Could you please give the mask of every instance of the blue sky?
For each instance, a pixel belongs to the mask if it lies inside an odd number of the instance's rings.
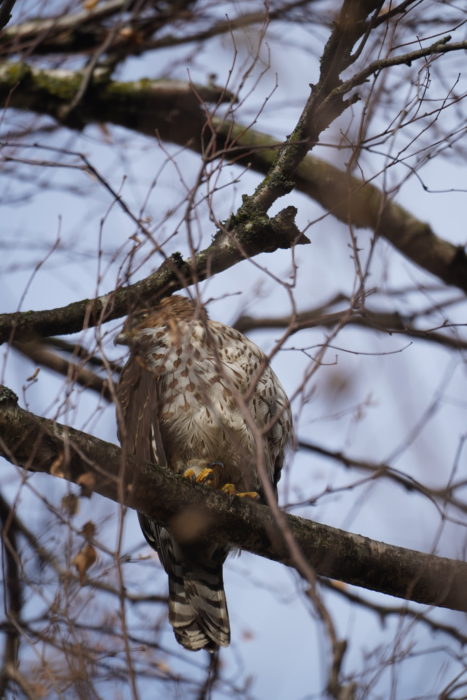
[[[465,453],[456,454],[466,433],[465,357],[424,341],[411,342],[401,335],[374,334],[351,327],[342,330],[306,387],[309,401],[294,401],[297,437],[377,463],[392,459],[391,465],[431,486],[444,486],[455,468],[455,478],[465,477]],[[110,291],[122,277],[121,268],[133,243],[134,226],[87,171],[24,164],[15,180],[7,171],[0,185],[6,194],[0,233],[3,311],[49,308]],[[221,655],[227,674],[239,683],[252,676],[251,697],[305,699],[322,697],[330,651],[301,582],[293,571],[245,553],[228,561],[225,573],[234,644]],[[466,557],[465,516],[455,512],[455,523],[443,519],[430,501],[383,480],[357,486],[363,475],[314,454],[294,454],[280,490],[282,503],[318,497],[315,505],[292,512],[389,543],[458,558]],[[196,181],[200,158],[191,152],[113,127],[108,133],[99,125],[87,127],[82,134],[41,134],[40,143],[84,152],[136,213],[141,209],[167,252],[188,251],[184,220],[186,193]],[[286,279],[295,261],[299,268],[294,294],[300,310],[316,306],[338,292],[350,294],[355,281],[348,228],[329,216],[306,229],[312,245],[298,248],[295,259],[287,250],[249,260],[200,285],[212,317],[231,324],[241,312],[261,316],[289,314],[291,306],[285,289],[274,278]],[[384,624],[372,613],[348,604],[337,593],[323,593],[340,635],[350,641],[344,669],[349,673],[366,673],[373,681],[365,698],[434,698],[462,666],[455,644],[408,617],[388,617]],[[362,172],[382,186],[381,169],[390,162],[386,182],[396,189],[396,200],[447,240],[462,246],[465,242],[465,167],[460,156],[466,140],[455,143],[453,159],[441,155],[426,164],[414,153],[426,137],[421,133],[406,160],[414,129],[396,133],[392,142],[362,156]],[[235,117],[245,123],[252,119],[273,90],[254,127],[284,139],[299,114],[310,83],[316,81],[322,34],[311,28],[277,24],[272,32],[241,94],[251,93]],[[42,368],[36,382],[27,381],[35,366],[7,349],[2,357],[2,380],[19,394],[21,405],[117,442],[113,409],[77,388],[69,401],[63,379]],[[131,62],[122,78],[169,76],[205,82],[215,64],[218,83],[223,84],[235,58],[233,76],[238,81],[250,59],[256,32],[236,32],[236,55],[229,36],[212,41],[211,48],[191,57],[187,67],[186,49],[166,50]],[[402,313],[440,298],[461,296],[453,288],[438,295],[427,290],[392,297],[387,290],[438,282],[380,241],[374,256],[368,286],[376,288],[367,305]],[[272,363],[290,396],[296,392],[325,333],[321,327],[292,336]],[[257,184],[258,175],[229,166],[209,184],[223,185],[211,200],[217,218],[224,219]],[[6,493],[11,499],[20,493],[20,509],[30,510],[43,525],[37,492],[57,505],[66,485],[51,485],[48,477],[34,477],[21,487],[13,467],[5,467]],[[131,588],[163,593],[166,585],[154,555],[141,547],[124,570]],[[95,518],[103,542],[114,541],[116,509],[96,496],[82,504],[74,526]],[[346,116],[324,133],[316,154],[342,166],[348,155],[326,145],[340,140],[339,131],[358,125],[359,107],[354,108],[350,124]],[[436,105],[454,83],[460,96],[467,87],[454,58],[442,81],[433,71],[426,98]],[[274,206],[296,205],[299,210],[297,221],[304,229],[324,214],[318,205],[295,191]],[[214,233],[201,188],[192,228],[201,247]],[[142,248],[132,278],[134,282],[158,266],[162,258],[147,245]],[[6,113],[3,131],[35,124],[38,118],[27,113]],[[124,546],[130,551],[142,543],[135,516],[127,516]],[[268,352],[281,333],[276,331],[254,331],[250,337]],[[106,355],[111,358],[123,355],[111,342],[119,323],[103,328]],[[462,630],[466,616],[438,609],[435,618]],[[441,114],[443,128],[454,131],[463,125],[455,107]],[[359,590],[358,595],[385,605],[404,606],[402,601]],[[184,670],[206,663],[197,657],[184,660],[183,653],[169,664]],[[370,133],[384,128],[396,112],[389,107],[371,125]],[[369,231],[356,231],[363,257],[369,253],[371,237]],[[97,349],[102,339],[92,331],[73,337]],[[56,157],[46,150],[22,150],[23,157],[51,160]],[[465,323],[465,301],[453,307],[450,318]],[[169,651],[176,648],[168,625],[162,636]],[[444,311],[427,318],[425,328],[443,322]],[[154,568],[138,563],[139,556],[154,557]],[[228,697],[228,691],[219,686],[213,697]],[[396,665],[390,662],[404,652],[408,658]],[[66,163],[81,164],[75,156],[65,156]],[[105,577],[114,578],[112,570],[103,566]],[[101,689],[103,697],[112,697],[105,684]],[[31,274],[35,265],[50,253],[46,261]],[[405,182],[410,165],[415,171]]]

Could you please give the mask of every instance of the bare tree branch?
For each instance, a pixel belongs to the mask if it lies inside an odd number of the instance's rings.
[[[8,30],[3,33],[1,43],[13,39],[24,39],[41,38],[46,39],[61,32],[75,30],[79,27],[91,22],[105,19],[111,15],[121,11],[128,3],[124,0],[106,0],[108,1],[99,3],[92,9],[83,10],[77,13],[63,14],[58,16],[45,19],[36,18],[29,21],[11,26]]]
[[[109,80],[108,71],[102,68],[95,71],[85,97],[80,104],[79,116],[67,121],[64,114],[69,104],[74,98],[85,76],[85,71],[42,69],[30,66],[25,63],[0,62],[0,99],[7,102],[10,107],[29,110],[48,115],[74,128],[80,128],[93,121],[115,123],[154,137],[158,132],[163,138],[177,143],[180,138],[186,144],[195,134],[198,141],[206,118],[200,106],[200,99],[207,102],[230,101],[235,98],[225,88],[193,84],[172,80],[142,80],[127,82]]]
[[[322,579],[321,584],[334,593],[370,611],[376,612],[380,619],[384,621],[388,617],[394,616],[414,619],[421,622],[433,632],[441,632],[451,637],[464,646],[467,644],[467,635],[463,634],[457,627],[438,621],[432,619],[423,611],[410,609],[407,605],[398,607],[380,604],[373,601],[367,600],[347,587],[343,587],[341,583],[330,580]]]
[[[1,541],[4,578],[3,582],[7,619],[7,628],[4,648],[2,669],[0,669],[0,696],[5,697],[10,678],[8,668],[16,668],[18,664],[18,651],[21,638],[19,626],[23,600],[23,594],[17,545],[17,534],[14,517],[10,507],[0,494],[0,503]]]
[[[108,48],[125,56],[134,55],[151,50],[198,42],[254,25],[284,18],[294,9],[309,4],[310,0],[296,0],[268,10],[245,13],[219,20],[214,19],[207,27],[193,31],[192,26],[197,16],[189,12],[183,13],[184,5],[189,5],[193,2],[175,3],[173,8],[155,8],[142,14],[136,1],[122,0],[107,0],[90,9],[46,19],[35,19],[9,27],[0,38],[0,53],[7,54],[13,50],[23,49],[34,42],[36,53],[43,54],[58,53],[91,52],[99,46],[113,29],[119,28]],[[177,20],[184,23],[184,31],[176,34],[168,32],[161,37],[157,37],[157,31],[166,25]],[[113,18],[109,31],[109,18]]]
[[[319,309],[299,313],[293,319],[286,317],[255,318],[247,316],[240,316],[235,323],[235,327],[244,333],[258,328],[288,328],[290,334],[305,329],[317,327],[332,327],[345,320],[345,325],[355,325],[372,331],[377,330],[389,334],[397,333],[409,337],[432,342],[451,349],[462,350],[467,350],[467,341],[457,337],[439,333],[430,329],[425,330],[414,327],[410,319],[397,312],[389,312],[367,309],[362,312],[353,312],[349,314],[348,310],[324,313]]]
[[[454,245],[436,234],[429,224],[416,218],[405,208],[393,201],[375,185],[351,175],[321,159],[308,155],[299,164],[296,174],[296,187],[316,201],[327,211],[345,224],[368,229],[387,240],[408,259],[442,280],[467,292],[467,257],[464,247]],[[213,122],[230,144],[224,155],[241,164],[248,163],[259,172],[267,173],[281,143],[264,134],[239,125],[227,124],[216,118]]]
[[[409,65],[414,61],[436,55],[444,54],[454,51],[465,51],[467,48],[467,41],[449,43],[451,38],[449,35],[428,46],[414,51],[384,59],[380,59],[371,63],[370,65],[337,88],[336,92],[344,94],[350,90],[366,81],[372,75],[379,72],[383,69],[399,65]]]
[[[42,311],[20,312],[0,315],[0,342],[73,332],[123,316],[133,309],[149,303],[167,294],[226,269],[248,257],[264,252],[271,252],[279,248],[289,248],[296,244],[306,244],[308,240],[297,228],[294,222],[295,207],[288,207],[270,219],[264,215],[239,223],[230,230],[219,231],[208,248],[196,254],[194,258],[184,261],[180,255],[175,254],[165,260],[158,270],[140,282],[91,300],[78,301],[63,307]]]
[[[95,481],[94,492],[134,508],[169,526],[176,514],[187,509],[198,512],[205,520],[204,536],[209,535],[221,544],[239,547],[290,566],[293,559],[268,507],[225,495],[177,476],[169,471],[147,465],[143,468],[116,446],[71,428],[37,416],[18,407],[15,394],[3,386],[0,396],[0,453],[11,462],[26,469],[55,474],[79,484],[81,475],[91,473]],[[303,555],[318,574],[421,603],[467,611],[467,591],[465,586],[467,563],[434,556],[382,543],[287,514],[287,523]]]
[[[253,209],[266,213],[276,199],[290,192],[295,186],[297,169],[307,153],[315,146],[321,133],[349,106],[358,99],[358,95],[346,101],[337,89],[341,84],[340,74],[351,65],[354,59],[350,53],[355,43],[365,32],[367,15],[379,10],[384,2],[378,1],[354,2],[350,0],[344,0],[330,36],[323,51],[320,63],[320,72],[318,84],[311,86],[311,91],[293,132],[279,148],[266,178],[262,180],[251,197],[245,198],[240,211],[245,213]]]
[[[81,431],[21,410],[12,391],[0,386],[0,450],[6,497],[0,497],[0,518],[5,542],[0,693],[30,698],[70,694],[88,700],[123,683],[134,700],[152,683],[164,694],[209,698],[213,693],[246,698],[261,667],[252,664],[246,642],[264,643],[244,614],[233,649],[210,658],[188,655],[167,638],[167,609],[162,568],[133,535],[131,507],[168,526],[185,543],[242,548],[290,567],[303,578],[289,593],[287,604],[307,606],[311,625],[322,641],[321,674],[294,677],[298,693],[349,700],[395,689],[403,669],[420,655],[438,665],[436,684],[408,679],[407,693],[462,694],[467,657],[458,617],[442,608],[467,611],[467,563],[435,556],[449,537],[451,556],[464,559],[466,437],[461,418],[466,406],[459,377],[467,344],[463,311],[467,289],[467,257],[455,212],[465,187],[457,169],[465,156],[464,17],[459,3],[448,3],[441,14],[437,0],[342,0],[337,4],[307,0],[258,0],[217,4],[207,0],[91,0],[37,4],[34,17],[27,3],[16,3],[18,23],[5,25],[14,2],[0,0],[0,91],[4,112],[0,158],[4,164],[6,222],[9,230],[1,243],[1,270],[11,277],[9,314],[0,315],[0,341],[9,342],[2,365],[3,383],[20,382],[26,399],[48,404],[44,414],[81,427]],[[261,318],[240,317],[240,329],[281,328],[264,339],[271,358],[277,358],[295,410],[297,459],[284,472],[283,489],[288,501],[281,509],[272,497],[267,507],[186,480],[159,464],[137,460],[122,429],[122,449],[82,432],[105,419],[103,399],[112,401],[120,368],[107,359],[113,324],[122,314],[150,308],[178,288],[229,308],[236,289],[243,286],[242,267],[211,281],[211,277],[247,259],[248,285],[242,296],[247,314],[252,302]],[[375,507],[391,526],[393,544],[403,523],[419,523],[426,509],[425,553],[399,548],[294,516],[318,502],[324,522],[339,522],[346,503],[371,536]],[[25,299],[39,299],[44,284],[71,291],[82,272],[95,278],[94,296],[64,307],[28,312]],[[369,614],[373,623],[392,623],[358,661],[345,653],[362,642],[358,618]],[[294,206],[279,211],[278,197],[300,198],[297,189],[322,206],[322,213],[301,212],[307,229],[298,231]],[[397,447],[380,463],[366,432],[381,418],[385,439]],[[346,344],[357,326],[379,341],[367,361]],[[247,569],[246,582],[285,602],[283,583]],[[415,212],[422,188],[431,227],[395,202],[410,193]],[[61,389],[48,390],[48,375],[35,382],[40,366],[64,376]],[[355,610],[355,634],[343,633],[342,610]],[[380,352],[382,333],[401,334],[417,343],[394,340]],[[262,122],[284,139],[276,140],[250,128]],[[307,154],[315,145],[343,170]],[[49,335],[77,332],[84,337],[79,345]],[[294,251],[310,229],[318,245]],[[399,596],[399,606],[378,598],[371,590]],[[151,79],[118,80],[147,69]],[[320,415],[317,442],[306,439]],[[397,503],[402,487],[411,512]],[[284,256],[252,256],[287,248]],[[337,608],[327,588],[344,597]],[[51,245],[51,220],[56,221],[55,243]],[[423,271],[405,265],[398,251]],[[395,410],[396,420],[384,421],[387,410]],[[439,278],[426,284],[424,270]],[[238,665],[234,683],[229,658]],[[190,81],[169,80],[186,72]],[[427,647],[427,630],[437,635]],[[365,400],[348,400],[367,391]]]
[[[401,486],[408,491],[415,491],[429,498],[439,508],[438,502],[444,505],[448,503],[463,512],[467,514],[467,503],[454,496],[457,489],[462,490],[464,482],[439,488],[431,487],[424,484],[400,470],[383,463],[374,463],[364,460],[349,457],[343,452],[339,450],[331,450],[310,441],[299,441],[299,447],[339,462],[346,468],[355,468],[371,474],[373,478],[386,478]]]
[[[14,348],[34,362],[66,377],[71,382],[75,382],[85,388],[93,390],[110,402],[112,398],[108,380],[74,362],[68,361],[47,349],[39,342],[33,341],[24,343],[18,342],[14,344]]]
[[[119,83],[101,78],[83,101],[79,116],[81,125],[104,121],[122,126],[152,137],[157,133],[161,138],[190,148],[210,158],[222,157],[242,165],[247,164],[265,175],[270,169],[283,143],[257,131],[216,117],[210,118],[210,124],[216,128],[216,138],[206,151],[206,139],[212,140],[212,133],[205,134],[205,140],[200,138],[206,118],[190,85],[152,81],[141,81],[133,83]],[[403,207],[392,201],[377,187],[317,158],[308,155],[299,162],[295,175],[295,186],[311,197],[338,219],[359,228],[367,228],[386,239],[407,258],[448,284],[467,291],[467,258],[464,247],[457,246],[435,234],[430,225],[418,219]],[[82,72],[29,69],[25,64],[3,64],[0,68],[0,99],[8,100],[9,106],[48,114],[60,121],[63,110],[76,93],[82,79]],[[196,92],[206,101],[222,98],[222,90],[196,86]]]
[[[0,30],[4,28],[7,25],[11,18],[11,14],[14,6],[17,0],[2,0],[0,4]]]

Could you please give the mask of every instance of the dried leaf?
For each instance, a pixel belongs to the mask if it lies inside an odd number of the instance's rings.
[[[83,526],[81,530],[81,534],[88,540],[95,536],[96,531],[96,527],[94,523],[91,521],[87,521]]]
[[[84,585],[86,577],[86,573],[89,568],[95,563],[97,556],[95,549],[91,544],[87,543],[80,551],[73,560],[73,564],[76,568],[78,572],[81,585]]]
[[[79,509],[79,499],[75,494],[71,494],[71,493],[64,496],[61,501],[61,506],[63,510],[71,516],[75,515]]]
[[[96,479],[93,473],[89,472],[84,473],[77,479],[77,483],[81,488],[81,496],[85,497],[90,498],[94,490],[96,482]]]
[[[165,674],[170,675],[172,672],[169,665],[164,661],[160,660],[162,661],[156,661],[155,665],[159,671]]]
[[[131,40],[136,39],[138,35],[137,34],[133,28],[128,26],[126,26],[121,28],[118,34],[121,39],[126,40]]]
[[[342,581],[334,580],[332,580],[332,584],[334,588],[341,590],[347,590],[348,587],[346,583]]]
[[[212,523],[212,517],[204,510],[197,506],[190,506],[185,508],[175,515],[170,521],[170,527],[171,531],[179,542],[186,544],[201,537]]]
[[[29,382],[35,381],[40,371],[40,367],[39,367],[37,368],[36,368],[32,375],[25,380]]]
[[[64,470],[62,469],[64,461],[64,455],[62,452],[53,462],[50,468],[50,474],[62,478],[66,478]]]

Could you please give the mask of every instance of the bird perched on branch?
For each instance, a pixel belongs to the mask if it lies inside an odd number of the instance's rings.
[[[157,306],[130,316],[116,342],[129,345],[131,353],[122,375],[118,390],[119,434],[127,449],[143,462],[153,462],[205,484],[215,483],[229,493],[255,496],[264,501],[264,479],[276,488],[292,429],[291,413],[285,392],[262,351],[240,332],[219,322],[210,320],[200,304],[180,296],[165,297]],[[224,547],[195,537],[196,518],[184,517],[182,529],[170,530],[142,514],[138,514],[145,539],[158,553],[169,579],[169,618],[179,643],[191,650],[206,648],[211,651],[230,643],[230,628],[221,568],[229,551]]]

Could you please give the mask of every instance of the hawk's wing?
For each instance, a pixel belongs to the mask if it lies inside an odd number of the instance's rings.
[[[211,332],[215,339],[215,350],[220,362],[219,372],[225,372],[228,379],[240,393],[247,394],[251,392],[252,382],[256,382],[250,401],[250,406],[255,423],[260,430],[269,429],[263,439],[264,455],[264,465],[277,496],[277,486],[284,460],[284,450],[291,441],[292,429],[292,420],[289,402],[280,382],[270,365],[264,352],[250,340],[237,330],[216,321],[209,321]]]
[[[167,466],[159,425],[159,411],[160,400],[158,394],[158,383],[154,375],[139,362],[138,358],[132,357],[124,367],[117,390],[118,405],[117,410],[118,434],[121,444],[143,464],[149,462],[155,462],[161,467]]]
[[[208,649],[229,645],[230,629],[225,594],[223,588],[222,566],[227,554],[226,550],[213,544],[196,547],[183,547],[175,540],[167,529],[142,513],[138,513],[141,529],[149,545],[158,552],[161,561],[169,577],[169,618],[178,641],[189,650]],[[123,446],[143,464],[154,461],[161,468],[167,465],[159,424],[160,402],[158,378],[139,363],[138,358],[132,357],[124,367],[117,392],[119,404],[117,410],[119,438]]]

